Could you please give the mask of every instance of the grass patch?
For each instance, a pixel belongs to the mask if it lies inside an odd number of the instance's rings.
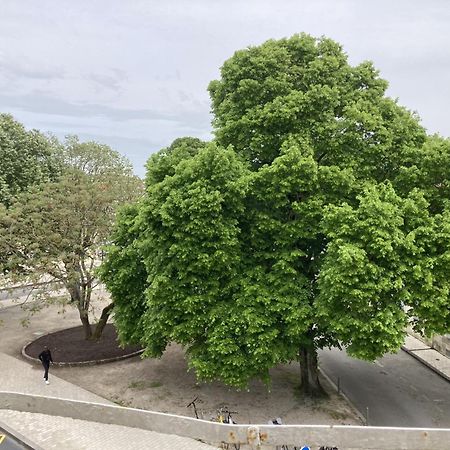
[[[130,401],[125,401],[121,399],[116,395],[115,395],[110,398],[110,400],[111,400],[116,404],[123,407],[128,407],[132,404],[131,403]]]
[[[332,410],[327,410],[328,413],[333,419],[338,420],[345,420],[349,418],[350,416],[346,413],[340,411]]]
[[[334,409],[331,408],[327,406],[319,406],[315,408],[318,411],[322,411],[333,419],[339,421],[343,421],[348,419],[351,417],[348,413]]]

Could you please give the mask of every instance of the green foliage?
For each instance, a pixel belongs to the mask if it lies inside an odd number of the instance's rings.
[[[141,226],[142,220],[138,215],[144,204],[136,203],[125,207],[119,213],[117,223],[111,238],[114,244],[107,247],[107,256],[99,271],[99,275],[106,284],[114,300],[115,321],[120,338],[123,343],[139,343],[144,333],[143,317],[146,310],[145,292],[148,274],[140,250],[141,245],[140,238],[146,226]],[[174,175],[176,167],[180,162],[189,159],[197,153],[199,149],[204,147],[205,143],[197,139],[188,137],[175,140],[170,147],[163,149],[150,157],[147,166],[146,186],[148,190],[155,190],[160,183],[167,180]],[[159,346],[156,342],[152,345],[161,350],[165,349],[166,341],[162,337]]]
[[[223,150],[210,143],[193,158],[181,161],[176,167],[174,175],[148,188],[148,195],[144,202],[139,219],[144,230],[139,247],[148,272],[147,309],[145,317],[145,342],[148,346],[147,354],[156,355],[161,353],[166,343],[172,340],[188,345],[195,342],[195,348],[191,348],[191,353],[204,355],[211,346],[224,345],[215,341],[208,331],[222,316],[221,310],[230,313],[229,298],[233,291],[233,279],[237,277],[240,259],[240,231],[237,218],[243,213],[243,201],[246,185],[242,178],[244,169],[232,150]]]
[[[419,187],[423,192],[430,204],[431,210],[435,213],[442,213],[450,200],[450,139],[445,139],[437,135],[433,135],[428,138],[423,147],[412,149],[401,170],[395,181],[395,187],[399,192],[406,193],[415,187]]]
[[[139,211],[138,204],[131,204],[123,207],[118,213],[117,224],[111,237],[114,244],[106,247],[107,257],[99,269],[98,275],[107,285],[110,293],[114,300],[115,323],[119,338],[124,343],[140,343],[143,332],[142,318],[146,310],[145,289],[147,282],[147,272],[137,246],[137,240],[140,231],[136,219]]]
[[[12,203],[15,196],[21,192],[28,190],[32,186],[55,178],[59,172],[59,168],[54,156],[54,142],[35,130],[26,131],[23,125],[16,121],[10,114],[0,114],[0,202],[8,206]]]
[[[432,249],[436,233],[434,220],[428,213],[427,204],[421,193],[413,192],[406,198],[400,198],[388,184],[370,186],[358,198],[359,203],[356,208],[346,204],[328,207],[323,222],[326,234],[330,240],[318,280],[319,294],[316,302],[321,320],[329,324],[337,338],[348,347],[350,354],[371,360],[389,351],[396,351],[403,342],[408,315],[413,317],[418,331],[443,331],[450,326],[447,298],[437,294],[443,290],[448,292],[448,281],[433,268],[436,259],[440,258],[443,249]]]
[[[449,295],[450,223],[448,180],[449,141],[437,137],[427,138],[418,118],[384,95],[387,84],[368,61],[351,68],[340,46],[329,39],[316,39],[304,34],[240,51],[222,65],[221,79],[210,84],[216,141],[206,145],[190,138],[181,139],[148,160],[147,189],[144,200],[120,217],[102,276],[116,303],[116,319],[123,341],[140,342],[146,347],[145,356],[160,356],[171,340],[185,345],[191,366],[202,380],[220,379],[229,384],[243,387],[255,376],[268,380],[270,367],[302,357],[314,366],[316,349],[343,343],[354,356],[370,360],[400,348],[408,322],[422,333],[444,333],[450,329]]]
[[[314,158],[325,165],[352,168],[358,177],[370,177],[380,181],[399,170],[404,151],[421,145],[426,137],[424,131],[417,123],[417,118],[388,98],[383,97],[388,83],[379,77],[371,62],[365,62],[353,68],[349,65],[340,45],[327,38],[315,39],[308,35],[303,34],[276,41],[271,40],[258,47],[252,47],[239,51],[222,66],[220,79],[210,83],[209,90],[211,94],[217,141],[224,146],[233,145],[236,151],[257,168],[276,159],[287,138],[301,138],[310,143],[314,151]]]
[[[80,142],[77,136],[67,136],[63,146],[62,144],[57,155],[61,165],[68,171],[82,173],[90,177],[98,178],[104,176],[111,177],[115,176],[124,177],[132,177],[132,166],[129,160],[105,144],[101,144],[93,141],[84,142]]]
[[[9,209],[7,218],[10,222],[8,233],[11,238],[12,249],[14,249],[14,257],[10,258],[10,269],[20,266],[34,272],[38,267],[45,271],[51,271],[55,265],[55,261],[61,261],[68,266],[83,258],[88,254],[94,255],[98,250],[99,239],[108,235],[111,224],[114,205],[111,193],[103,183],[97,183],[86,179],[84,174],[64,174],[56,182],[50,182],[21,195],[15,203]]]
[[[150,157],[147,163],[146,185],[149,186],[162,181],[165,177],[174,175],[177,164],[183,160],[188,159],[195,155],[199,150],[205,146],[205,143],[196,138],[187,137],[177,139],[167,148],[161,150]]]

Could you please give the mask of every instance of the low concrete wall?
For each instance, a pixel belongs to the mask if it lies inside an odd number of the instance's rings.
[[[436,350],[445,356],[450,358],[450,334],[442,335],[435,335],[431,338],[424,337],[418,333],[414,332],[411,328],[408,328],[408,333],[415,337]]]
[[[58,416],[109,424],[113,424],[199,439],[206,442],[217,443],[223,442],[247,444],[251,449],[272,448],[277,445],[307,445],[312,448],[327,447],[335,447],[341,450],[357,449],[390,450],[448,450],[450,439],[450,429],[428,429],[354,426],[300,425],[232,425],[210,422],[181,416],[114,406],[11,392],[0,392],[0,409],[5,409]]]
[[[450,358],[450,334],[446,334],[448,335],[438,336],[433,336],[432,341],[432,347],[441,353],[445,356]]]

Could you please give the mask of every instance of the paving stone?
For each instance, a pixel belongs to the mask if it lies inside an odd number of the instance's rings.
[[[187,450],[214,450],[218,447],[208,445],[194,440],[174,435],[164,434],[133,428],[115,425],[102,424],[86,421],[34,413],[0,410],[0,420],[6,423],[24,435],[30,437],[36,443],[46,450],[73,450],[120,450],[128,449]]]
[[[217,446],[211,446],[191,439],[170,434],[165,434],[123,426],[103,424],[63,417],[32,413],[7,410],[0,410],[0,420],[33,442],[39,445],[44,449],[71,450],[105,450],[128,449],[133,450],[142,448],[160,450],[215,450]],[[51,383],[47,386],[43,381],[43,370],[39,367],[0,352],[0,390],[75,400],[113,405],[113,403],[82,388],[67,382],[51,374],[51,368],[49,379]]]

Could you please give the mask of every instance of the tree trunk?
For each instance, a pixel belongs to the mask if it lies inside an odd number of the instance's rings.
[[[311,396],[323,396],[325,392],[320,384],[319,378],[317,350],[313,345],[309,347],[303,347],[299,349],[300,374],[301,382],[300,388],[302,393]]]
[[[79,311],[79,315],[82,323],[84,335],[86,340],[87,340],[91,339],[92,335],[92,331],[91,326],[89,322],[89,319],[88,312],[80,307],[79,305],[78,309]]]
[[[75,304],[79,312],[79,316],[83,327],[84,336],[86,340],[91,340],[92,332],[91,326],[89,320],[89,310],[88,312],[89,304],[85,300],[84,296],[84,292],[81,288],[79,283],[75,282],[68,285],[66,285],[71,297],[71,303]]]
[[[111,303],[102,310],[102,313],[100,319],[95,328],[95,330],[90,339],[93,340],[97,340],[100,338],[105,327],[110,314],[114,306],[114,303]]]

